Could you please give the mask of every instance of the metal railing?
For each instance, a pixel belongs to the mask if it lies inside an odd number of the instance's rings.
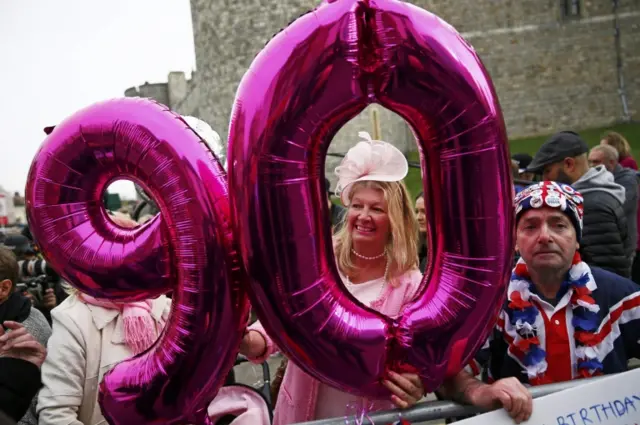
[[[260,364],[262,371],[262,384],[260,388],[256,388],[264,397],[268,404],[270,409],[273,410],[273,400],[271,400],[271,375],[269,366],[267,360]],[[246,356],[239,354],[236,359],[235,366],[241,365],[241,364],[250,362]]]
[[[460,404],[449,401],[436,401],[419,403],[411,408],[403,410],[399,409],[378,412],[369,414],[364,417],[357,418],[353,416],[319,420],[295,424],[296,425],[374,425],[389,424],[404,419],[412,423],[435,420],[442,420],[453,418],[468,416],[480,413],[486,413],[486,411],[473,406]],[[596,377],[594,378],[584,379],[533,387],[529,389],[534,399],[537,398],[578,386],[588,382],[592,382],[603,377]]]

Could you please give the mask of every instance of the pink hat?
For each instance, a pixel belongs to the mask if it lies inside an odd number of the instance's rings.
[[[359,132],[358,136],[366,140],[358,143],[349,150],[339,166],[335,168],[335,173],[338,177],[338,181],[335,194],[339,194],[343,205],[348,206],[349,193],[353,183],[360,181],[372,181],[391,182],[400,181],[405,178],[408,173],[408,163],[403,153],[392,145],[386,142],[372,139],[368,132]]]

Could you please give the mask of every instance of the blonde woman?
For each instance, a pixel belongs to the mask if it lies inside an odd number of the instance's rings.
[[[613,147],[618,151],[619,157],[619,164],[623,167],[638,170],[638,166],[635,160],[632,155],[630,146],[627,140],[620,134],[616,132],[609,132],[601,140],[600,144],[604,144],[609,145]]]
[[[417,242],[418,228],[411,199],[402,181],[408,171],[407,161],[401,152],[386,142],[372,140],[367,133],[359,133],[365,140],[349,150],[336,172],[339,179],[337,188],[343,203],[347,208],[341,228],[334,237],[334,253],[342,281],[349,292],[361,302],[390,317],[400,315],[404,306],[412,299],[422,279],[418,266]],[[391,400],[378,403],[371,409],[364,400],[324,384],[304,373],[296,364],[289,362],[287,366],[276,404],[273,425],[282,425],[319,419],[344,416],[350,406],[362,405],[367,410],[377,410],[396,407],[406,408],[414,404],[424,396],[424,389],[418,375],[391,373],[385,385],[392,393]],[[241,352],[255,362],[262,362],[275,351],[272,343],[260,324],[256,323],[250,328],[241,345]]]

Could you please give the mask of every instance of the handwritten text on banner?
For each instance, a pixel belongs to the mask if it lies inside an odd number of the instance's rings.
[[[621,374],[613,375],[600,380],[536,399],[533,406],[533,415],[527,423],[538,425],[640,425],[640,369]],[[455,423],[462,425],[514,425],[513,420],[502,410],[498,410]]]

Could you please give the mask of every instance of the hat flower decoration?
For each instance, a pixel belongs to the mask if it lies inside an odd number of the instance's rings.
[[[373,139],[368,132],[359,132],[358,135],[365,140],[359,142],[347,152],[341,163],[335,170],[338,180],[335,194],[339,194],[343,205],[348,206],[350,191],[354,183],[361,181],[370,181],[393,182],[403,180],[408,173],[408,163],[403,153],[388,142]]]

